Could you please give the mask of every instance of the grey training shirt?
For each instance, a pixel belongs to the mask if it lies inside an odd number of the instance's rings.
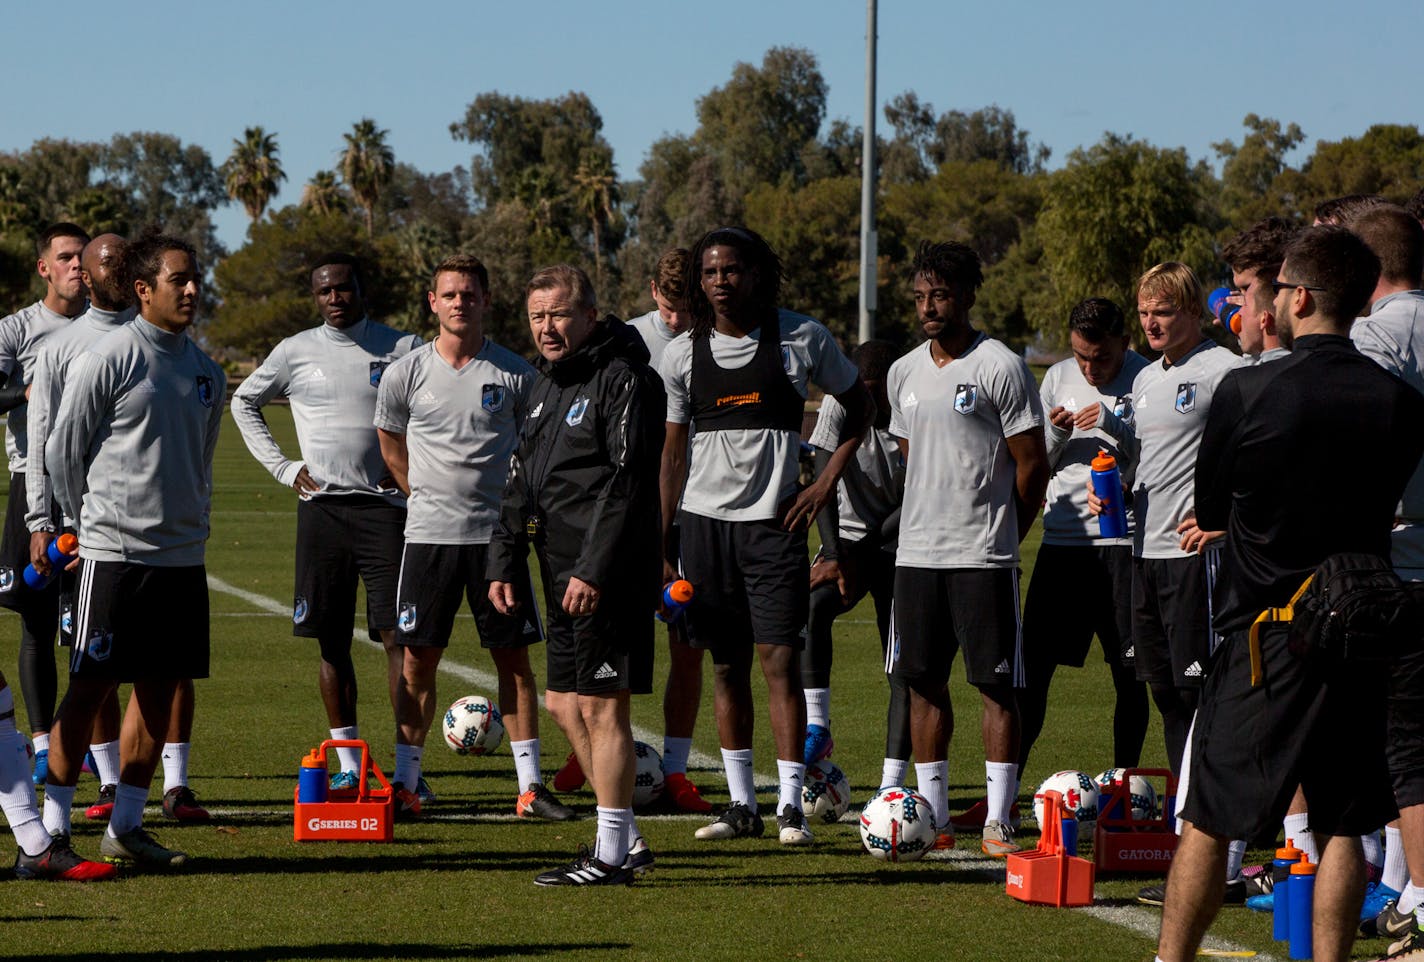
[[[649,366],[658,371],[661,358],[665,350],[680,334],[670,331],[657,309],[628,322],[631,327],[639,334],[650,353]]]
[[[837,487],[838,536],[845,541],[860,542],[872,531],[878,533],[882,524],[900,505],[903,494],[905,472],[897,440],[890,432],[872,425],[865,433],[853,459],[842,474]],[[846,410],[834,397],[827,396],[823,401],[809,445],[833,453],[840,445]]]
[[[221,367],[198,348],[185,333],[172,334],[139,317],[96,342],[71,365],[68,380],[46,449],[46,462],[60,506],[67,516],[79,518],[80,557],[100,561],[132,562],[158,567],[202,565],[209,526],[213,458],[222,416],[226,379]]]
[[[67,326],[72,319],[50,310],[41,300],[0,320],[0,372],[13,377],[20,376],[26,384],[31,384],[41,344],[48,335]],[[9,411],[7,418],[6,448],[9,470],[12,474],[25,472],[28,446],[27,404],[22,404]]]
[[[425,344],[389,367],[381,381],[374,419],[376,428],[406,436],[410,495],[405,533],[406,542],[430,544],[486,544],[498,520],[500,501],[537,372],[525,360],[486,338],[478,354],[458,371],[437,353],[433,343]]]

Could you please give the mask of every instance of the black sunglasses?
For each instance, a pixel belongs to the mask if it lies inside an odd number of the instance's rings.
[[[1309,291],[1320,292],[1325,292],[1327,288],[1313,286],[1291,282],[1286,282],[1275,280],[1271,282],[1271,287],[1274,295],[1278,295],[1282,290],[1302,288]]]

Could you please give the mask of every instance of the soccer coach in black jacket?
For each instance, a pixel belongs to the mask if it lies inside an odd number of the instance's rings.
[[[594,852],[582,851],[571,865],[537,876],[538,885],[624,884],[651,865],[652,855],[636,832],[631,805],[635,767],[629,709],[630,691],[651,691],[653,618],[661,585],[658,484],[666,402],[660,379],[647,365],[649,354],[638,334],[613,316],[598,320],[593,285],[578,267],[558,265],[537,271],[526,288],[528,315],[541,375],[534,388],[519,446],[512,459],[498,526],[491,540],[488,572],[491,601],[504,613],[516,606],[514,586],[524,574],[528,545],[533,545],[541,567],[547,614],[547,707],[567,736],[594,789],[598,807],[598,836]]]

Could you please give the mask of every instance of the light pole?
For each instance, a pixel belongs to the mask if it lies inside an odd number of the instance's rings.
[[[862,343],[874,337],[875,329],[878,242],[875,227],[875,159],[877,7],[876,0],[867,0],[865,115],[863,130],[859,320],[859,339]]]

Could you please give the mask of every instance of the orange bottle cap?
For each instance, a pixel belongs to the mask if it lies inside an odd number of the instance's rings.
[[[325,759],[320,753],[319,749],[312,749],[307,756],[304,757],[301,763],[301,767],[310,768],[325,768],[327,763]]]
[[[77,536],[71,533],[63,533],[56,540],[57,547],[60,553],[67,555],[72,555],[78,548],[78,541]]]
[[[1096,471],[1110,471],[1116,467],[1116,459],[1105,450],[1100,449],[1099,453],[1093,460],[1091,464],[1092,469]]]
[[[688,581],[684,579],[680,579],[671,583],[668,587],[668,595],[675,602],[679,604],[685,604],[691,601],[694,595],[694,589],[692,584]]]
[[[1287,838],[1285,846],[1277,849],[1275,855],[1277,860],[1298,862],[1300,858],[1304,853],[1299,849],[1294,846],[1293,838]]]
[[[1290,875],[1312,875],[1316,873],[1318,866],[1309,862],[1307,854],[1301,853],[1299,862],[1291,866],[1290,871]]]

